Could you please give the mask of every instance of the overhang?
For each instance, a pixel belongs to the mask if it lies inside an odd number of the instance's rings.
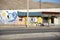
[[[29,16],[42,16],[42,13],[40,12],[29,12]],[[18,16],[27,16],[27,12],[18,12]]]

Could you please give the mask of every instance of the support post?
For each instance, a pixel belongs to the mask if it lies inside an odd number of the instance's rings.
[[[49,14],[48,16],[48,28],[49,26]]]
[[[41,8],[41,0],[40,1],[40,10]]]
[[[29,0],[27,0],[27,26],[25,27],[29,27],[29,20],[28,22],[29,16]]]

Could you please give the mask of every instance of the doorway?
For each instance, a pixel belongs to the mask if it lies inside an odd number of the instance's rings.
[[[51,19],[51,23],[54,24],[54,16],[52,16]]]
[[[43,17],[43,23],[48,23],[48,17]]]

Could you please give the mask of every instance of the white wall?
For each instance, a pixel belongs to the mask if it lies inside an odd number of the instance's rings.
[[[54,24],[57,25],[59,24],[59,18],[54,18]]]

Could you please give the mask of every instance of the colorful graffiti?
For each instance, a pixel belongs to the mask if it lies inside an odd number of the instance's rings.
[[[11,11],[7,10],[9,11],[2,11],[0,14],[0,23],[5,23],[3,24],[10,22],[12,22],[16,20],[18,13],[17,15],[17,11],[15,11],[9,10]]]
[[[14,12],[5,11],[8,13],[7,18],[8,18],[8,22],[12,22],[16,20],[15,19],[17,18],[17,12],[13,11]]]
[[[35,17],[30,17],[29,20],[31,22],[37,22],[37,18]]]

